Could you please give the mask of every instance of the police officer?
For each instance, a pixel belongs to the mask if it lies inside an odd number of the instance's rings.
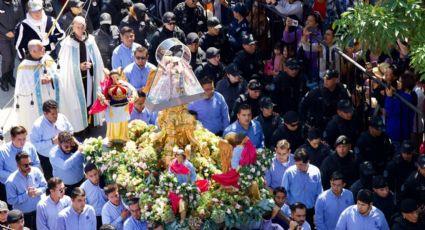
[[[0,55],[2,56],[1,69],[2,76],[0,81],[2,82],[0,86],[3,91],[9,91],[9,83],[13,88],[15,85],[15,81],[13,75],[15,55],[14,41],[15,33],[14,29],[17,23],[21,21],[23,17],[22,7],[20,1],[14,0],[1,0],[0,3]]]
[[[260,101],[260,107],[261,113],[254,119],[259,122],[263,130],[265,147],[270,148],[271,148],[272,144],[271,140],[274,132],[279,126],[283,124],[283,120],[277,112],[276,114],[273,110],[274,105],[270,97],[263,97]]]
[[[200,38],[200,47],[204,50],[206,50],[211,47],[214,47],[220,50],[224,51],[228,51],[229,50],[229,46],[225,36],[223,32],[222,31],[222,26],[218,18],[216,17],[212,17],[208,19],[207,24],[207,28],[208,28],[207,32],[203,33]],[[230,56],[231,52],[225,52],[221,54],[221,61],[225,63],[227,63],[231,61],[229,56]]]
[[[225,75],[224,66],[221,62],[221,57],[220,50],[214,47],[211,47],[206,50],[206,56],[207,62],[199,66],[198,67],[195,71],[195,74],[199,80],[207,76],[208,77],[213,80],[215,85],[216,85],[218,81],[222,79]]]
[[[172,37],[179,39],[183,44],[186,40],[184,32],[177,26],[176,25],[176,16],[171,12],[166,12],[163,16],[162,20],[163,22],[163,26],[156,31],[152,36],[150,41],[149,54],[149,62],[155,65],[157,65],[156,57],[155,53],[158,46],[161,42],[169,38],[174,38]]]
[[[328,123],[325,130],[323,135],[324,139],[327,143],[334,143],[338,136],[343,135],[347,136],[351,141],[355,142],[360,132],[360,128],[357,123],[353,113],[354,113],[354,108],[349,100],[344,99],[339,101],[337,107],[337,115],[334,115],[332,119]]]
[[[400,206],[401,214],[395,218],[392,226],[392,230],[421,230],[425,229],[425,220],[421,218],[419,218],[418,213],[418,207],[417,202],[413,199],[406,199],[402,201]]]
[[[112,23],[111,15],[107,13],[102,13],[100,16],[100,28],[94,32],[94,36],[103,60],[105,68],[112,69],[111,63],[111,59],[113,50],[120,44],[120,32],[117,26],[111,25]]]
[[[410,198],[415,199],[421,209],[424,209],[425,203],[425,155],[420,155],[422,156],[419,156],[416,163],[417,169],[417,171],[413,172],[406,180],[401,189],[401,199]]]
[[[234,108],[235,102],[241,94],[243,95],[247,89],[247,82],[241,76],[240,72],[234,64],[231,64],[225,67],[225,77],[221,80],[217,82],[216,90],[223,95],[229,108],[229,113],[231,116],[234,114],[232,109]]]
[[[271,142],[271,146],[274,148],[279,140],[285,139],[290,143],[291,147],[291,148],[296,150],[298,147],[304,143],[304,139],[302,133],[302,125],[299,120],[299,115],[294,111],[288,111],[288,112],[284,114],[283,118],[284,124],[278,127],[274,132],[272,136]]]
[[[324,129],[327,123],[336,113],[337,103],[342,99],[350,99],[351,97],[348,91],[342,84],[338,83],[338,72],[334,70],[327,70],[324,76],[323,86],[322,86],[311,91],[305,95],[300,104],[300,110],[301,120],[306,123],[310,127],[316,127],[322,130]]]
[[[307,134],[307,138],[306,143],[300,146],[300,148],[304,148],[307,152],[309,155],[310,163],[318,167],[320,167],[325,158],[331,154],[331,150],[327,144],[323,143],[321,138],[322,134],[322,133],[319,129],[315,128],[311,128],[308,132]]]
[[[85,18],[86,20],[86,26],[87,30],[90,34],[94,31],[92,22],[90,17],[86,17],[86,10],[83,9],[84,3],[83,1],[77,0],[70,0],[68,4],[69,11],[63,15],[62,16],[59,20],[59,22],[62,28],[63,28],[66,32],[71,25],[73,20],[76,16],[81,16]]]
[[[302,98],[308,90],[304,79],[300,74],[300,65],[298,60],[294,58],[289,58],[286,62],[286,66],[284,67],[284,71],[279,73],[274,79],[274,89],[273,96],[274,100],[277,104],[277,110],[281,115],[291,110],[296,111]]]
[[[231,119],[233,122],[236,118],[236,116],[239,106],[243,104],[247,104],[250,105],[252,113],[252,117],[257,117],[260,113],[260,108],[259,104],[261,97],[262,86],[260,82],[256,79],[252,79],[248,84],[247,88],[248,88],[247,92],[243,94],[239,95],[235,102],[232,110]]]
[[[233,13],[233,17],[234,17],[229,25],[227,36],[229,43],[232,54],[237,52],[241,49],[242,39],[243,36],[249,34],[249,30],[250,26],[248,21],[246,17],[249,13],[247,8],[243,3],[237,2],[232,9]]]
[[[347,137],[342,135],[338,137],[335,143],[335,150],[331,152],[331,154],[327,157],[325,159],[320,167],[322,177],[322,181],[324,189],[328,189],[329,185],[328,181],[329,181],[333,172],[337,171],[341,172],[346,180],[347,186],[348,187],[352,185],[354,181],[358,178],[358,165],[357,165],[354,153],[351,150],[351,142]]]
[[[146,6],[142,3],[135,3],[130,9],[129,13],[126,17],[125,16],[118,27],[121,28],[127,26],[133,29],[135,34],[135,42],[138,43],[147,48],[149,47],[148,41],[153,34],[157,29],[155,24],[151,20],[147,14],[146,15],[147,10]]]
[[[373,205],[379,209],[383,212],[388,223],[390,223],[391,219],[391,218],[397,211],[396,205],[395,202],[395,198],[393,192],[389,190],[388,184],[386,180],[383,176],[379,175],[375,176],[372,180],[372,188],[374,193],[373,196]]]
[[[402,143],[401,150],[401,154],[396,156],[388,163],[386,168],[383,174],[386,177],[390,187],[390,189],[396,193],[396,195],[399,194],[402,185],[406,180],[416,169],[417,154],[414,153],[414,149],[412,144],[410,140],[406,140]]]
[[[194,32],[190,32],[192,33],[187,34],[186,43],[191,53],[191,57],[190,64],[193,70],[195,70],[203,64],[203,63],[206,59],[206,55],[204,51],[199,47],[199,36]]]
[[[207,30],[207,20],[206,13],[203,8],[201,4],[196,0],[186,0],[180,3],[175,7],[173,11],[176,16],[176,20],[179,27],[183,30],[185,34],[192,32],[203,32]]]
[[[359,137],[356,145],[354,149],[355,154],[359,156],[361,161],[370,161],[373,165],[378,174],[382,174],[387,164],[392,158],[394,149],[389,138],[385,132],[385,125],[382,120],[380,116],[373,116],[369,122],[368,130],[362,132]]]
[[[257,42],[254,38],[252,34],[247,34],[249,35],[244,35],[242,39],[242,43],[243,49],[238,52],[234,58],[233,62],[238,68],[242,72],[242,76],[248,81],[255,78],[259,78],[263,73],[263,67],[262,56],[257,46]]]
[[[373,177],[376,173],[375,169],[374,169],[372,164],[368,161],[367,161],[360,163],[359,170],[359,179],[354,182],[350,187],[350,189],[355,197],[356,197],[358,192],[363,189],[366,189],[371,190],[372,188],[372,181]]]

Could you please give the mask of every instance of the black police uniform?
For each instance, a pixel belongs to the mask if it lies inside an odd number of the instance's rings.
[[[157,29],[156,25],[146,16],[145,20],[137,20],[133,17],[129,15],[125,16],[127,17],[124,17],[119,26],[119,28],[121,28],[125,26],[127,26],[133,29],[135,34],[135,42],[138,43],[147,48],[150,44],[149,43],[150,36],[152,36]]]
[[[273,99],[277,106],[277,110],[280,114],[284,114],[289,111],[297,111],[301,100],[308,90],[306,86],[305,80],[299,75],[295,77],[291,77],[285,72],[280,72],[274,79],[275,89],[273,93]]]
[[[159,64],[157,63],[155,53],[157,48],[160,43],[169,38],[175,38],[179,39],[182,43],[185,43],[186,38],[184,33],[181,29],[176,26],[174,30],[170,31],[168,30],[164,27],[159,28],[152,36],[150,41],[149,54],[149,62],[155,65]]]
[[[402,186],[400,195],[400,199],[410,198],[416,200],[419,206],[425,205],[425,177],[422,175],[417,171],[410,175]]]
[[[196,32],[196,33],[204,31],[208,30],[207,29],[207,20],[206,13],[201,5],[198,2],[195,8],[191,8],[187,6],[185,2],[181,2],[183,3],[180,3],[175,7],[173,11],[176,16],[176,22],[179,27],[183,30],[185,34],[187,34],[191,32]]]
[[[257,47],[256,50],[252,55],[248,53],[244,50],[242,50],[237,53],[233,61],[233,62],[242,73],[242,77],[249,82],[250,80],[254,78],[255,75],[257,75],[257,78],[261,76],[263,73],[263,67],[262,56]],[[260,80],[261,81],[263,78],[258,79]],[[264,86],[263,82],[261,82]]]
[[[325,158],[329,156],[331,154],[331,150],[328,145],[321,143],[319,145],[315,150],[309,143],[305,143],[299,147],[305,149],[308,154],[310,163],[318,167],[320,167]]]
[[[290,143],[291,147],[291,149],[296,149],[303,144],[305,139],[304,139],[301,126],[299,125],[298,129],[294,131],[289,130],[284,124],[274,131],[274,132],[271,139],[272,145],[271,143],[272,148],[274,148],[279,140],[285,139]]]
[[[391,230],[421,230],[425,229],[425,221],[420,219],[419,219],[417,223],[413,223],[404,218],[400,215],[399,216],[395,218],[391,228]]]
[[[387,163],[393,158],[394,148],[388,136],[384,133],[377,137],[372,137],[368,131],[363,131],[360,135],[357,141],[357,143],[354,149],[355,154],[360,157],[360,162],[366,161],[370,161],[373,165],[374,168],[378,174],[382,174],[385,168]]]
[[[229,47],[228,43],[224,34],[220,32],[220,34],[216,36],[213,36],[207,33],[202,34],[199,41],[199,45],[203,50],[207,50],[210,47],[214,47],[222,51],[229,51]],[[229,52],[222,52],[220,60],[224,63],[228,63],[232,61],[229,57],[233,53]]]
[[[364,175],[360,170],[359,175],[360,173],[360,178],[353,183],[350,187],[350,190],[353,194],[354,200],[356,203],[357,199],[357,194],[360,190],[365,189],[372,190],[372,183],[373,175]]]
[[[360,128],[357,123],[354,115],[351,120],[346,120],[342,118],[338,115],[334,115],[332,119],[328,123],[324,132],[324,139],[329,145],[334,144],[336,140],[340,135],[344,135],[348,137],[354,144],[356,140],[357,139],[360,132]]]
[[[217,82],[216,91],[222,94],[225,99],[229,109],[229,114],[233,115],[237,113],[237,111],[234,112],[233,109],[235,107],[235,103],[238,97],[242,94],[246,92],[247,87],[247,83],[243,78],[241,82],[235,83],[231,83],[227,77],[225,77],[225,78]]]
[[[112,24],[115,25],[119,25],[123,18],[128,15],[129,11],[128,12],[129,2],[131,3],[131,1],[123,0],[103,0],[102,8],[101,13],[105,12],[110,14],[112,18]]]
[[[250,26],[248,21],[245,17],[241,22],[239,22],[235,19],[233,19],[229,25],[227,36],[231,52],[237,52],[242,49],[242,37],[247,34],[248,34],[250,30]]]
[[[397,155],[388,163],[385,170],[383,174],[386,178],[389,185],[389,188],[397,194],[400,192],[401,187],[406,180],[412,173],[416,171],[417,168],[415,163],[417,159],[417,155],[413,155],[412,158],[410,162],[403,159],[402,155]]]
[[[273,113],[270,117],[264,117],[262,113],[255,118],[255,120],[259,122],[262,128],[264,136],[264,141],[265,147],[270,148],[271,148],[272,144],[272,136],[274,132],[278,127],[283,125],[283,119],[277,113]],[[273,144],[276,145],[276,143]]]
[[[318,88],[311,91],[305,95],[300,104],[299,112],[301,121],[305,122],[309,126],[318,128],[322,130],[324,129],[329,120],[331,120],[332,116],[336,114],[337,104],[341,99],[350,99],[350,94],[346,88],[342,84],[338,83],[337,84],[334,91],[329,91],[327,88],[323,87]]]
[[[324,190],[331,188],[329,183],[331,176],[333,172],[337,171],[341,172],[344,176],[347,187],[351,186],[355,181],[358,177],[358,165],[355,158],[354,154],[351,150],[343,159],[333,150],[330,155],[325,158],[320,168],[321,175],[322,179],[322,183]]]
[[[391,192],[389,192],[388,196],[384,198],[379,196],[375,193],[374,192],[373,199],[373,206],[374,206],[383,212],[386,219],[388,223],[390,223],[392,216],[397,213],[397,208],[395,202],[394,194]]]
[[[207,62],[202,64],[203,65],[198,66],[196,70],[195,69],[195,74],[198,79],[201,79],[205,77],[208,77],[213,80],[215,85],[217,85],[217,82],[222,79],[225,75],[224,66],[222,63],[217,64],[219,65],[214,65],[208,61]]]
[[[261,95],[258,99],[254,99],[250,98],[248,93],[246,93],[238,96],[238,97],[235,101],[232,111],[231,118],[232,121],[235,121],[237,117],[238,108],[243,104],[247,104],[251,106],[252,116],[253,117],[254,117],[258,116],[261,112],[259,103],[261,98]]]
[[[190,64],[192,68],[192,70],[195,70],[200,66],[206,61],[206,55],[204,51],[199,47],[196,53],[191,53],[191,59]]]
[[[74,18],[77,16],[79,16],[85,17],[85,20],[86,18],[86,29],[89,34],[93,33],[94,29],[92,22],[90,17],[86,17],[86,11],[83,9],[80,14],[76,15],[74,15],[70,10],[59,19],[59,23],[61,27],[65,31],[66,31],[71,28],[70,27]]]
[[[101,25],[100,28],[93,33],[97,45],[101,54],[103,62],[106,68],[110,69],[112,68],[111,63],[112,51],[113,53],[114,48],[118,46],[120,43],[120,32],[117,26],[113,25]]]

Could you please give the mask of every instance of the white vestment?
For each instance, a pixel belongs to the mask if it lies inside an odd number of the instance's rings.
[[[85,90],[80,69],[80,54],[79,43],[69,36],[66,37],[61,43],[61,48],[59,53],[60,77],[61,94],[62,102],[59,110],[67,117],[74,128],[75,133],[81,131],[88,127],[89,121],[87,114],[87,110],[94,101],[96,97],[96,93],[99,86],[100,82],[104,75],[103,71],[104,67],[100,52],[93,36],[89,34],[89,37],[84,41],[87,55],[87,61],[92,62],[93,75],[92,77],[89,70],[87,73],[87,91],[85,96],[84,94]],[[96,114],[93,117],[91,122],[96,126],[101,124],[101,114]]]
[[[60,105],[60,95],[57,66],[53,59],[49,55],[45,54],[41,60],[36,60],[24,59],[19,65],[17,71],[16,82],[14,94],[14,102],[13,113],[14,117],[13,124],[24,126],[27,130],[31,130],[33,123],[39,116],[43,115],[42,106],[45,101],[51,99],[56,100]],[[45,74],[50,76],[52,79],[51,83],[42,84],[41,79]]]

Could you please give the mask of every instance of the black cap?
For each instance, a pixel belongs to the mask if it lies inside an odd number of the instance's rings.
[[[186,38],[186,44],[188,45],[199,42],[199,36],[196,34],[198,33],[192,32],[188,34]]]
[[[273,108],[274,106],[275,105],[270,97],[262,97],[260,100],[260,108]]]
[[[248,15],[248,10],[244,3],[239,2],[237,3],[233,6],[232,11],[236,12],[240,14],[245,17],[246,16]]]
[[[208,59],[213,58],[220,54],[220,50],[214,47],[209,47],[206,51],[206,58]]]
[[[338,78],[339,76],[338,71],[337,71],[333,69],[330,69],[326,70],[326,71],[323,77],[325,79],[329,79],[327,80],[334,78]]]
[[[207,26],[209,27],[213,27],[217,29],[223,28],[222,27],[222,26],[218,18],[214,16],[210,18],[209,18],[207,22]]]
[[[84,4],[85,3],[79,0],[70,0],[68,4],[69,8],[76,7],[82,7]]]
[[[425,155],[422,155],[418,157],[417,161],[417,165],[422,168],[425,168]]]
[[[368,176],[374,175],[376,173],[371,162],[370,161],[366,161],[362,163],[361,162],[359,169],[360,167],[360,171],[361,175]]]
[[[283,119],[285,124],[291,124],[299,121],[299,117],[297,112],[293,111],[289,111],[284,114]]]
[[[382,175],[378,175],[378,176],[373,177],[372,182],[372,187],[376,189],[383,188],[388,186],[388,184],[386,180]]]
[[[300,64],[298,60],[295,58],[289,58],[286,62],[286,67],[287,67],[291,69],[298,69],[300,68]]]
[[[348,99],[344,99],[340,100],[337,104],[337,109],[347,113],[353,113],[354,111],[354,109],[351,103]]]
[[[147,6],[146,8],[145,4],[141,3],[136,3],[133,5],[133,9],[136,14],[143,13],[145,13],[147,10]]]
[[[335,142],[335,146],[334,144],[335,147],[342,144],[346,145],[347,144],[351,144],[350,140],[347,136],[343,135],[342,135],[338,137]]]
[[[261,90],[262,86],[260,82],[257,80],[255,79],[253,79],[249,81],[248,85],[248,89],[253,90]]]
[[[252,34],[245,34],[247,35],[243,35],[242,38],[242,44],[248,45],[255,44],[257,42],[254,38]]]
[[[370,118],[369,124],[370,126],[380,131],[385,131],[385,125],[381,117],[379,116],[374,116]]]
[[[402,200],[400,207],[401,208],[401,212],[406,213],[410,213],[416,211],[418,208],[417,202],[413,199],[409,198]]]
[[[405,140],[402,142],[401,149],[401,153],[413,153],[414,149],[414,148],[410,140]]]
[[[235,64],[232,63],[230,64],[227,66],[226,65],[225,72],[234,76],[241,76],[241,72],[240,72]]]
[[[12,209],[14,210],[9,211],[7,217],[7,221],[10,225],[10,223],[15,223],[20,220],[24,218],[24,216],[23,212],[17,209]]]
[[[163,24],[164,23],[176,22],[176,17],[174,13],[172,12],[167,12],[165,13],[164,14],[162,20]]]
[[[102,25],[106,24],[111,25],[112,23],[111,15],[108,13],[105,12],[101,14],[100,17],[100,25]]]

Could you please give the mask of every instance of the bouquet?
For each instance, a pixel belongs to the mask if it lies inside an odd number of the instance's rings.
[[[196,208],[198,204],[198,202],[200,198],[200,191],[198,187],[194,184],[190,183],[183,183],[177,187],[176,193],[180,195],[185,201],[187,201],[190,208]]]

